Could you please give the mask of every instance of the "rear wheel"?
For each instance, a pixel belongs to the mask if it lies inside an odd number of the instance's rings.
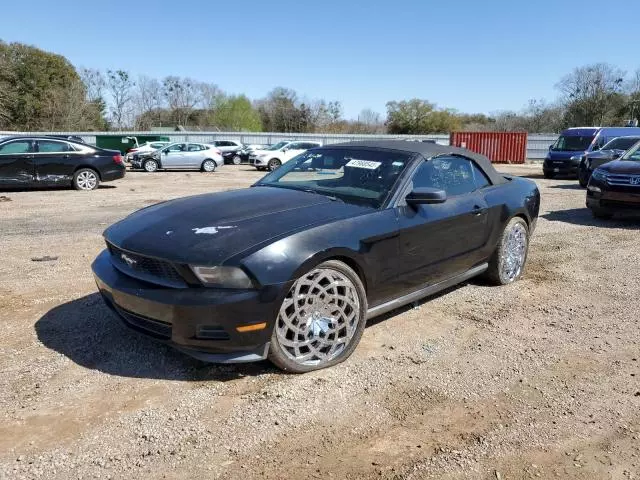
[[[144,161],[143,165],[143,169],[147,172],[152,173],[157,171],[158,169],[158,164],[157,160],[149,159]]]
[[[301,373],[333,366],[347,359],[355,349],[361,338],[366,324],[367,300],[363,285],[357,274],[344,263],[334,260],[330,260],[322,263],[296,280],[282,303],[271,338],[269,358],[275,365],[284,370],[296,373]]]
[[[201,167],[203,172],[214,172],[216,168],[216,163],[212,160],[208,159],[203,162],[203,163]]]
[[[76,190],[84,191],[88,191],[95,190],[99,185],[100,181],[97,172],[89,168],[84,168],[79,170],[74,174],[73,181],[73,185]]]
[[[242,161],[241,157],[239,155],[235,155],[232,159],[232,163],[235,165],[240,165]]]
[[[281,161],[277,159],[271,159],[268,164],[268,168],[270,171],[274,171],[275,170],[281,166]]]
[[[505,285],[513,282],[519,279],[523,273],[528,253],[529,239],[529,231],[526,223],[521,217],[516,217],[511,219],[504,229],[502,235],[495,251],[489,263],[489,267],[486,274],[490,281],[498,285]]]

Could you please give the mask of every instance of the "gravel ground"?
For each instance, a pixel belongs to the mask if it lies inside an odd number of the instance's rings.
[[[247,166],[221,168],[217,173],[129,173],[126,178],[87,194],[68,190],[0,192],[0,323],[0,478],[83,478],[253,478],[514,479],[527,478],[640,479],[640,351],[638,262],[640,249],[639,220],[594,221],[584,206],[584,193],[573,180],[542,180],[540,165],[503,167],[504,172],[534,177],[542,190],[542,212],[532,244],[525,278],[511,286],[496,288],[474,281],[370,323],[353,358],[336,367],[307,375],[285,375],[265,363],[239,366],[218,366],[201,363],[126,330],[112,317],[96,293],[89,266],[103,246],[101,230],[138,208],[169,198],[246,186],[260,176]],[[32,261],[49,255],[55,260]]]

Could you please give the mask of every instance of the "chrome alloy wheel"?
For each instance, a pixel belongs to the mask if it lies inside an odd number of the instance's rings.
[[[97,176],[95,173],[89,170],[84,170],[78,174],[77,179],[77,184],[80,190],[91,190],[95,189],[98,181]]]
[[[526,259],[528,238],[526,228],[522,223],[515,223],[509,232],[502,253],[502,277],[508,282],[512,282],[520,276]]]
[[[282,304],[276,324],[277,339],[285,355],[299,365],[316,366],[327,363],[342,353],[348,346],[356,331],[360,315],[360,303],[355,285],[342,273],[332,269],[323,268],[313,270],[295,282]]]

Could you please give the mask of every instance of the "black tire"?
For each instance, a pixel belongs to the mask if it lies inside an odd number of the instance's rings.
[[[215,172],[217,166],[216,162],[210,159],[205,159],[207,160],[204,160],[201,166],[201,170],[204,172],[210,173]]]
[[[97,189],[100,183],[99,174],[94,170],[90,168],[82,168],[75,172],[72,183],[75,189],[81,191],[91,191]]]
[[[503,231],[495,251],[490,260],[488,269],[485,275],[490,282],[496,285],[506,285],[514,282],[522,276],[525,267],[528,254],[529,240],[529,231],[526,221],[520,217],[514,217],[508,222]],[[505,265],[506,260],[505,257],[507,248],[510,248],[510,235],[517,229],[518,234],[523,233],[525,242],[523,256],[522,254],[520,265],[516,272],[512,275],[507,274],[504,270],[507,265]]]
[[[270,160],[267,167],[269,171],[273,171],[280,167],[282,164],[280,160],[275,158]]]
[[[604,220],[609,220],[613,218],[613,214],[610,212],[606,210],[599,208],[591,208],[591,211],[594,218]]]
[[[153,159],[148,159],[143,162],[142,167],[146,172],[151,173],[155,172],[158,170],[159,166],[157,161]]]
[[[242,159],[239,155],[235,155],[232,159],[232,164],[235,165],[239,165],[242,163]]]
[[[590,177],[589,173],[585,170],[581,168],[578,172],[578,178],[579,184],[582,188],[586,188],[588,184]]]
[[[555,174],[551,172],[543,172],[545,180],[546,179],[553,179],[555,178]]]
[[[360,341],[366,325],[367,307],[366,293],[362,282],[356,273],[348,266],[342,262],[335,260],[329,260],[315,267],[296,280],[290,291],[283,301],[283,305],[275,322],[270,345],[269,360],[282,370],[293,373],[303,373],[333,366],[346,360],[353,352]],[[322,331],[320,327],[308,325],[315,317],[319,323],[325,321],[320,312],[316,311],[310,317],[301,309],[310,307],[315,300],[318,309],[324,309],[325,315],[332,300],[328,303],[322,303],[326,290],[318,297],[312,296],[313,288],[308,286],[302,304],[297,304],[295,308],[291,305],[285,307],[289,297],[294,295],[295,290],[300,282],[315,285],[313,281],[319,277],[327,274],[342,278],[342,284],[350,283],[350,287],[341,289],[347,299],[348,292],[357,296],[357,308],[350,310],[355,313],[353,319],[358,322],[354,327],[353,333],[341,352],[331,358],[316,364],[307,364],[296,361],[289,349],[294,347],[281,344],[288,338],[282,332],[287,329],[287,323],[283,318],[292,314],[287,313],[292,307],[297,316],[301,313],[307,319],[306,332],[306,339],[314,337],[318,340],[303,343],[303,347],[310,351],[305,345],[327,345],[325,339],[331,341],[331,335],[334,339],[343,331],[348,332],[347,327],[343,326],[328,334],[326,330]],[[350,306],[343,300],[341,311],[346,312]],[[324,328],[329,330],[332,326],[325,323]],[[295,301],[299,302],[299,294]]]

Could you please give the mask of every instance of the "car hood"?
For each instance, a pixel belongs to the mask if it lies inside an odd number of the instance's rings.
[[[600,159],[611,158],[616,150],[598,150],[600,151],[590,152],[586,155],[587,158],[592,159]]]
[[[107,241],[122,249],[179,263],[205,265],[219,265],[229,258],[251,248],[268,244],[283,236],[303,229],[371,211],[371,207],[349,204],[317,194],[273,187],[253,187],[246,189],[187,197],[158,204],[140,210],[108,228],[104,234]]]
[[[599,168],[609,173],[616,174],[629,174],[640,175],[640,161],[626,160],[614,160],[606,163]]]
[[[279,150],[253,150],[249,153],[256,155],[267,154],[271,154],[281,151]]]
[[[553,160],[564,160],[569,159],[574,156],[579,156],[584,155],[585,151],[552,151],[550,150],[547,156],[548,159]]]

